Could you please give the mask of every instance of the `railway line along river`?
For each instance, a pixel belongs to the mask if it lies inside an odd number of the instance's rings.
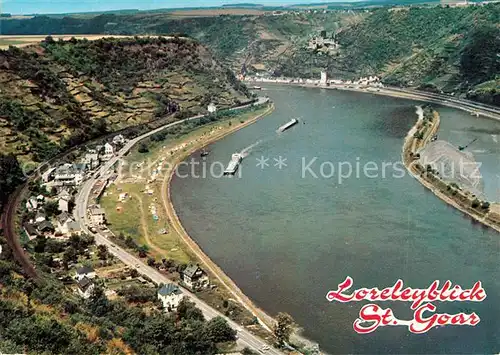
[[[196,165],[184,164],[172,181],[171,192],[174,206],[187,232],[256,304],[272,315],[280,311],[289,312],[304,329],[304,335],[320,343],[321,348],[330,353],[377,353],[412,354],[425,353],[496,353],[500,351],[500,305],[497,300],[500,293],[500,234],[484,227],[442,201],[408,174],[400,160],[403,139],[416,121],[416,102],[353,92],[269,85],[266,92],[275,103],[276,110],[266,118],[207,147],[210,154],[202,159],[198,153],[190,158],[203,163]],[[475,313],[481,318],[476,326],[454,326],[436,327],[424,334],[413,334],[405,327],[381,327],[371,334],[359,335],[352,329],[363,303],[331,303],[324,297],[347,277],[354,279],[353,289],[392,286],[399,279],[412,288],[426,288],[435,280],[449,280],[465,289],[480,281],[488,297],[482,302],[434,302],[438,313]],[[467,149],[481,164],[485,195],[491,201],[500,201],[500,122],[477,118],[459,110],[435,106],[441,117],[439,138],[456,146],[465,145],[476,139]],[[232,154],[243,151],[245,156],[236,175],[231,177],[200,173],[203,167],[227,164]],[[383,308],[391,307],[399,319],[408,320],[414,317],[409,302],[377,302]],[[298,118],[300,123],[281,134],[276,129],[293,118]]]

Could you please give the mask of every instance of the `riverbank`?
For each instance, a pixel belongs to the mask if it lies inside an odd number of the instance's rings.
[[[136,149],[129,154],[126,160],[129,164],[135,163],[142,160],[140,170],[135,170],[131,166],[125,174],[120,173],[117,186],[109,189],[109,196],[103,196],[102,205],[111,213],[110,218],[112,226],[114,232],[122,232],[126,235],[135,226],[138,237],[136,241],[139,245],[146,244],[150,246],[149,254],[159,261],[163,258],[170,258],[183,263],[198,262],[208,273],[213,283],[219,285],[219,290],[228,290],[220,293],[224,300],[232,300],[244,307],[248,314],[256,318],[264,329],[270,334],[275,323],[274,319],[254,304],[224,272],[221,268],[210,259],[184,229],[171,200],[170,184],[178,165],[193,153],[222,138],[254,123],[273,112],[275,106],[271,103],[268,107],[254,113],[250,112],[241,116],[237,116],[233,119],[218,121],[194,130],[167,144],[163,142],[147,142],[149,152],[141,153]],[[155,204],[160,199],[154,196],[161,197],[162,208],[154,208],[160,223],[155,223],[144,211],[146,206]],[[117,206],[115,196],[126,191],[134,201],[121,204],[119,212],[115,212]],[[293,336],[294,343],[309,346],[315,345],[310,341],[299,336]],[[160,183],[151,181],[151,171],[158,171],[161,176]],[[213,301],[217,297],[206,295],[198,295],[207,302]],[[158,234],[158,229],[164,222],[167,232],[163,234]],[[258,331],[257,334],[264,338],[264,334]],[[221,306],[222,298],[217,306]],[[142,193],[149,190],[150,194]],[[142,218],[134,219],[136,215]]]
[[[455,184],[448,184],[439,178],[438,174],[429,167],[423,167],[419,161],[421,150],[425,148],[431,140],[437,133],[440,123],[440,115],[435,111],[428,115],[422,114],[408,133],[404,141],[402,152],[402,159],[405,166],[412,176],[420,182],[425,187],[431,191],[439,198],[448,204],[486,226],[500,232],[500,221],[499,204],[488,205],[488,208],[484,208],[486,202],[478,201],[476,197],[471,193],[463,190]]]
[[[436,118],[433,125],[427,131],[419,144],[413,136],[422,122],[420,118],[415,125],[410,131],[405,139],[403,147],[403,161],[408,171],[423,185],[444,201],[484,225],[500,232],[500,203],[495,203],[491,205],[487,213],[482,213],[472,206],[471,194],[460,190],[451,188],[437,177],[422,169],[417,167],[414,160],[409,160],[407,155],[405,160],[405,154],[410,152],[417,155],[417,150],[425,147],[439,128],[440,118],[436,111]],[[407,99],[429,103],[436,103],[441,105],[459,109],[470,113],[478,117],[483,116],[492,119],[500,121],[500,109],[475,103],[441,95],[422,92],[408,91],[401,89],[382,87],[356,87],[348,85],[326,85],[307,83],[294,83],[280,82],[275,85],[283,85],[334,90],[341,90],[358,92]],[[448,191],[455,194],[450,197],[443,191],[443,187]],[[249,81],[253,83],[262,83],[258,81]],[[422,177],[422,173],[426,174],[426,178]],[[466,205],[470,202],[471,206]]]
[[[208,262],[185,233],[169,200],[169,182],[177,167],[187,156],[213,142],[244,127],[254,123],[274,110],[274,106],[270,104],[256,110],[236,115],[228,119],[220,119],[204,125],[191,127],[187,125],[184,129],[171,131],[173,139],[166,139],[169,132],[160,140],[143,141],[141,145],[148,148],[144,152],[136,148],[130,152],[118,172],[118,177],[114,185],[107,188],[106,192],[101,199],[101,204],[107,211],[107,218],[115,235],[121,234],[131,236],[138,245],[149,245],[148,255],[160,263],[162,259],[167,258],[175,261],[179,265],[198,262],[207,264]],[[213,275],[214,282],[225,278],[219,272]],[[129,197],[117,202],[116,197],[121,194]],[[234,298],[230,292],[224,293],[224,299]],[[228,282],[220,283],[220,289],[227,288]],[[211,270],[206,268],[210,275]],[[153,219],[151,213],[155,215]]]
[[[164,187],[168,182],[177,164],[189,154],[235,131],[254,123],[274,110],[274,106],[266,100],[258,106],[241,113],[234,112],[227,117],[222,115],[216,120],[206,122],[202,121],[187,122],[174,130],[165,130],[161,136],[151,136],[151,139],[140,141],[140,145],[130,152],[120,165],[117,179],[108,188],[101,198],[101,206],[106,206],[107,218],[114,235],[109,238],[124,249],[123,253],[137,254],[137,249],[124,244],[125,237],[134,239],[135,245],[141,245],[146,254],[139,254],[139,258],[148,258],[148,265],[156,270],[144,274],[159,284],[161,278],[168,278],[169,282],[179,282],[182,271],[188,263],[198,264],[209,274],[211,287],[197,292],[193,295],[186,291],[201,302],[224,314],[237,324],[232,328],[239,329],[241,340],[245,345],[246,332],[265,340],[271,345],[275,342],[270,329],[261,319],[261,326],[257,325],[257,319],[249,309],[249,299],[237,298],[233,295],[243,294],[230,285],[231,279],[220,273],[215,274],[209,260],[201,258],[201,254],[192,248],[194,242],[188,241],[189,236],[176,233],[182,230],[173,207],[168,208],[169,198]],[[147,175],[137,176],[134,169],[141,159],[147,159],[138,164],[146,169],[138,171]],[[188,259],[178,259],[179,253],[183,253]],[[269,353],[277,353],[276,349],[271,349]],[[149,213],[144,211],[149,204]],[[258,317],[263,318],[261,310]],[[167,209],[163,211],[164,202]],[[257,308],[252,305],[255,313]],[[120,250],[115,246],[114,251]],[[145,151],[142,147],[149,147]]]
[[[208,145],[256,122],[274,111],[274,104],[272,104],[267,111],[259,115],[244,122],[226,129],[193,145],[181,155],[175,157],[175,159],[172,163],[172,168],[166,174],[161,187],[162,199],[164,207],[171,225],[184,242],[209,271],[225,288],[229,290],[235,299],[248,311],[256,317],[263,328],[271,333],[275,323],[274,318],[269,315],[253,303],[251,299],[247,297],[230,277],[209,257],[205,253],[191,236],[187,232],[181,222],[176,211],[171,198],[171,182],[175,172],[177,165],[183,161],[193,153],[202,149]],[[292,335],[293,343],[310,348],[315,347],[314,343],[304,338],[297,334]]]
[[[349,91],[400,98],[437,104],[462,110],[478,117],[482,116],[500,121],[500,108],[489,106],[479,103],[466,100],[462,100],[451,96],[407,89],[402,89],[383,86],[375,87],[368,86],[340,85],[331,84],[327,85],[308,83],[289,82],[285,81],[275,82],[271,82],[253,81],[247,80],[246,83],[284,86],[293,86],[298,87]]]
[[[228,135],[256,122],[263,117],[271,113],[274,109],[274,105],[271,105],[267,111],[255,117],[237,125],[226,129],[194,145],[175,158],[171,169],[166,174],[162,184],[162,199],[165,210],[173,228],[195,255],[203,264],[232,294],[247,310],[251,312],[268,331],[272,329],[274,322],[272,318],[253,304],[253,303],[237,286],[203,251],[198,245],[189,235],[184,228],[176,212],[171,199],[171,191],[170,184],[178,164],[185,160],[186,157],[208,145]]]

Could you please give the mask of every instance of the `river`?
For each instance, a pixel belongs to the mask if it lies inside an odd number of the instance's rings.
[[[330,353],[374,354],[492,353],[500,351],[500,276],[500,234],[483,227],[444,203],[407,174],[400,162],[403,139],[416,120],[415,107],[419,102],[360,93],[321,89],[271,86],[265,91],[275,103],[276,109],[271,115],[209,146],[209,156],[201,159],[198,153],[191,158],[202,162],[192,175],[190,166],[184,166],[172,182],[172,199],[179,216],[187,231],[212,258],[256,304],[272,315],[281,311],[290,313],[304,329],[304,335],[320,343],[321,348]],[[477,326],[451,326],[435,328],[424,334],[413,334],[403,327],[383,327],[368,335],[357,335],[352,326],[363,303],[329,303],[324,296],[347,276],[354,278],[354,288],[392,286],[398,278],[413,288],[427,288],[433,280],[449,280],[467,289],[480,279],[488,296],[482,303],[436,303],[438,313],[476,312],[482,320]],[[493,200],[500,200],[500,171],[500,122],[478,119],[462,111],[439,106],[441,117],[440,138],[459,146],[478,138],[468,149],[482,162],[481,172],[484,177],[485,193]],[[226,165],[232,154],[249,147],[238,174],[233,177],[219,177],[220,165]],[[398,319],[412,319],[409,304],[398,302],[379,303],[383,308],[391,307]],[[275,129],[292,118],[299,118],[299,124],[280,135]],[[200,177],[204,166],[213,166],[214,177],[207,171],[206,178]]]

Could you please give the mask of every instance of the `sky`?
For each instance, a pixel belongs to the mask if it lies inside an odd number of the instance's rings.
[[[219,6],[224,4],[247,3],[255,3],[269,5],[282,5],[298,3],[315,3],[322,2],[322,0],[242,0],[139,0],[0,0],[0,12],[13,14],[54,13],[81,12],[100,11],[124,9],[139,9],[143,10],[163,8],[195,7],[212,6]],[[328,0],[333,2],[334,0]]]

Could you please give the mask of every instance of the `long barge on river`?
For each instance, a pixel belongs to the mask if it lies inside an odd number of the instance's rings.
[[[242,155],[238,153],[234,153],[232,156],[231,160],[224,171],[224,175],[234,175],[238,169],[240,164],[242,160]]]
[[[279,127],[278,130],[279,132],[283,132],[298,123],[298,119],[296,119],[294,118],[285,124]]]

